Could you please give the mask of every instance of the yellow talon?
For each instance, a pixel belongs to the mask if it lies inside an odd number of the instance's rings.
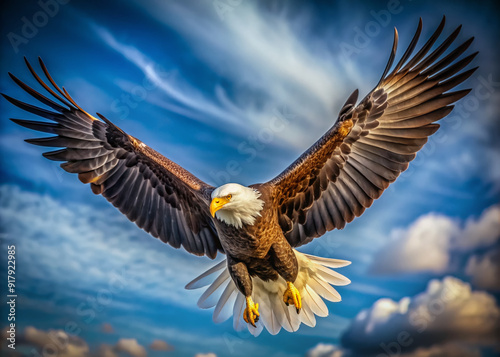
[[[283,300],[288,307],[290,305],[288,304],[293,304],[296,308],[297,313],[300,313],[300,310],[302,306],[301,303],[301,298],[300,294],[298,290],[293,284],[292,282],[287,282],[288,287],[283,296]]]
[[[260,315],[258,311],[259,304],[254,304],[254,303],[251,297],[247,297],[246,300],[246,307],[243,314],[243,317],[246,323],[250,323],[253,327],[256,327],[255,323],[259,320]]]

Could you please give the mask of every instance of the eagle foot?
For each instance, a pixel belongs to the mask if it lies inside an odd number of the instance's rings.
[[[258,303],[256,304],[255,305],[251,297],[247,297],[246,300],[246,307],[243,314],[243,319],[244,317],[245,322],[250,324],[254,327],[256,327],[255,323],[258,322],[260,314],[259,315],[258,308]]]
[[[301,298],[300,294],[298,290],[293,284],[292,282],[287,282],[287,286],[288,286],[283,296],[283,300],[288,307],[290,305],[288,304],[293,304],[296,308],[297,314],[300,313],[301,307],[302,307],[301,302]]]

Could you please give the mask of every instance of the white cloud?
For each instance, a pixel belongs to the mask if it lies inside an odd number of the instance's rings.
[[[438,273],[449,271],[451,256],[454,252],[464,252],[493,245],[500,240],[500,206],[496,205],[485,210],[478,219],[469,218],[463,226],[459,221],[443,215],[429,214],[422,216],[406,229],[394,229],[391,233],[391,239],[374,257],[371,270],[378,273],[393,273],[427,271]]]
[[[24,266],[21,282],[36,281],[47,286],[56,283],[71,292],[84,290],[97,291],[104,289],[113,293],[113,304],[119,304],[121,294],[136,294],[151,298],[157,298],[175,305],[196,309],[197,294],[191,294],[184,289],[185,284],[213,263],[206,259],[201,259],[163,244],[140,230],[116,210],[105,205],[96,206],[58,201],[49,196],[23,191],[17,186],[2,185],[0,189],[0,224],[6,233],[2,240],[2,244],[16,244],[16,248],[23,253],[18,256],[18,263]],[[91,196],[89,200],[102,198]]]
[[[390,299],[381,299],[375,302],[371,307],[360,312],[342,338],[342,345],[355,351],[363,351],[367,353],[375,353],[385,350],[398,350],[405,352],[416,348],[429,346],[433,344],[454,341],[489,344],[494,343],[497,335],[500,331],[500,309],[492,295],[481,291],[472,291],[470,285],[458,279],[451,277],[447,277],[442,280],[433,280],[429,282],[427,290],[413,297],[406,297],[397,302]]]
[[[206,123],[210,123],[210,116],[215,117],[224,122],[234,125],[238,125],[242,123],[237,121],[234,113],[229,113],[218,107],[200,91],[193,86],[180,76],[176,75],[173,71],[165,72],[160,65],[143,53],[137,48],[131,45],[123,43],[116,39],[106,28],[94,24],[93,28],[97,35],[110,47],[119,53],[143,72],[146,78],[154,85],[163,91],[168,97],[177,101],[187,108],[195,111],[195,113],[183,112],[190,117],[202,121]],[[174,106],[169,106],[168,109],[176,111]]]
[[[341,357],[345,355],[345,351],[340,347],[336,345],[332,344],[320,343],[308,351],[307,352],[306,357]]]
[[[453,237],[452,243],[455,248],[462,250],[468,250],[470,249],[486,247],[500,241],[500,205],[496,205],[491,207],[484,211],[478,219],[470,218],[467,220],[464,228],[457,236]]]
[[[431,271],[438,272],[445,271],[449,262],[449,256],[450,238],[460,232],[455,222],[446,217],[433,214],[429,214],[419,218],[406,230],[398,229],[391,231],[391,240],[388,245],[382,248],[379,253],[375,255],[373,264],[375,272],[383,273],[396,272],[425,271]]]
[[[214,73],[219,80],[201,94],[194,82],[189,84],[185,78],[183,83],[165,83],[165,92],[194,112],[206,113],[205,118],[218,127],[230,123],[234,127],[224,128],[235,134],[255,135],[263,128],[268,128],[275,108],[286,107],[296,116],[284,130],[277,131],[272,145],[303,150],[305,143],[312,143],[333,124],[342,104],[356,87],[363,86],[362,93],[368,92],[375,84],[364,81],[357,69],[326,48],[323,37],[306,36],[303,31],[313,21],[303,13],[291,15],[285,11],[277,13],[262,11],[257,5],[248,2],[238,7],[234,14],[221,21],[211,3],[186,3],[156,1],[153,6],[140,9],[169,28],[174,28],[185,40],[185,44],[200,60],[200,66],[209,67],[208,73]],[[135,64],[147,75],[153,63],[141,52],[140,44],[130,45],[121,43],[106,30],[99,28],[98,33],[105,42]],[[380,75],[386,64],[380,60]],[[231,83],[231,88],[226,88],[225,82]]]
[[[496,291],[500,290],[500,249],[496,249],[488,252],[482,255],[474,255],[469,258],[466,267],[466,274],[471,277],[471,281],[473,285],[479,288],[489,290]]]

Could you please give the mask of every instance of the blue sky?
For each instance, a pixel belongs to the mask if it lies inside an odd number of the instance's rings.
[[[352,265],[341,270],[353,283],[339,289],[343,302],[329,303],[330,317],[319,319],[315,329],[303,325],[297,333],[262,334],[256,339],[247,332],[234,332],[231,321],[214,325],[210,310],[199,310],[195,304],[201,292],[184,290],[184,285],[214,263],[207,258],[199,258],[167,246],[145,234],[100,197],[54,163],[40,157],[43,150],[22,141],[38,135],[11,123],[8,118],[31,118],[4,100],[0,100],[1,248],[4,261],[7,245],[16,244],[19,339],[27,342],[18,348],[23,354],[39,347],[30,336],[37,333],[47,340],[47,330],[63,330],[76,336],[71,356],[121,351],[132,356],[193,356],[198,353],[238,356],[251,354],[281,356],[378,355],[397,338],[399,332],[408,330],[414,340],[406,349],[408,356],[424,356],[437,351],[494,354],[492,335],[500,330],[498,266],[500,221],[499,116],[500,90],[499,54],[496,48],[499,26],[493,2],[441,2],[438,10],[432,1],[334,2],[308,2],[194,1],[62,2],[43,1],[3,2],[2,17],[0,92],[35,103],[8,78],[8,70],[34,86],[22,59],[24,55],[34,64],[40,55],[59,84],[88,112],[100,112],[125,130],[216,187],[228,181],[249,184],[268,181],[286,167],[332,125],[343,102],[356,87],[364,97],[378,81],[390,52],[394,25],[399,29],[401,53],[414,34],[419,17],[424,18],[423,39],[431,35],[444,13],[447,17],[446,34],[463,23],[457,44],[475,35],[471,51],[481,51],[473,63],[481,67],[463,86],[474,90],[460,102],[403,175],[361,216],[341,231],[334,231],[300,249],[306,253],[353,261]],[[412,313],[430,309],[428,301],[444,302],[444,313],[432,312],[423,331],[411,322]],[[166,342],[175,349],[167,352],[148,348],[155,338]],[[467,305],[481,329],[463,319]],[[112,331],[103,332],[102,324],[111,324]]]

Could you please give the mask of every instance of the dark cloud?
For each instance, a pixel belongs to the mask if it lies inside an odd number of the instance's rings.
[[[416,349],[408,353],[403,353],[401,354],[395,350],[393,351],[392,355],[388,353],[371,353],[365,354],[346,349],[336,345],[320,343],[316,346],[307,352],[306,357],[383,357],[387,356],[412,357],[481,357],[481,350],[478,348],[467,344],[455,343],[449,343],[434,345],[422,348],[422,347]]]
[[[43,355],[51,355],[61,357],[88,357],[89,353],[89,347],[86,341],[77,336],[69,334],[62,330],[55,330],[51,329],[47,331],[41,330],[31,326],[27,326],[24,330],[18,337],[18,343],[22,345],[28,345],[34,347],[37,351]]]
[[[434,345],[430,347],[426,348],[419,348],[409,353],[402,354],[401,357],[467,357],[481,357],[481,352],[479,348],[471,346],[466,344],[454,343],[449,343],[445,344],[439,345]]]
[[[79,337],[58,329],[42,330],[28,325],[21,333],[16,336],[16,341],[17,345],[30,346],[43,356],[47,355],[61,357],[118,357],[122,356],[139,357],[148,357],[147,349],[134,338],[120,338],[114,345],[102,343],[97,349],[90,350],[88,343],[83,339]],[[150,346],[150,350],[161,351],[172,351],[174,347],[162,340],[157,339],[152,342]],[[25,355],[21,352],[15,351],[4,349],[1,354],[12,357]],[[102,330],[113,331],[112,326],[108,323],[102,324]],[[7,339],[7,333],[8,327],[2,328],[2,337]]]
[[[495,249],[482,254],[473,255],[468,260],[466,268],[466,274],[471,277],[471,281],[474,286],[483,289],[494,291],[500,291],[500,249]]]

